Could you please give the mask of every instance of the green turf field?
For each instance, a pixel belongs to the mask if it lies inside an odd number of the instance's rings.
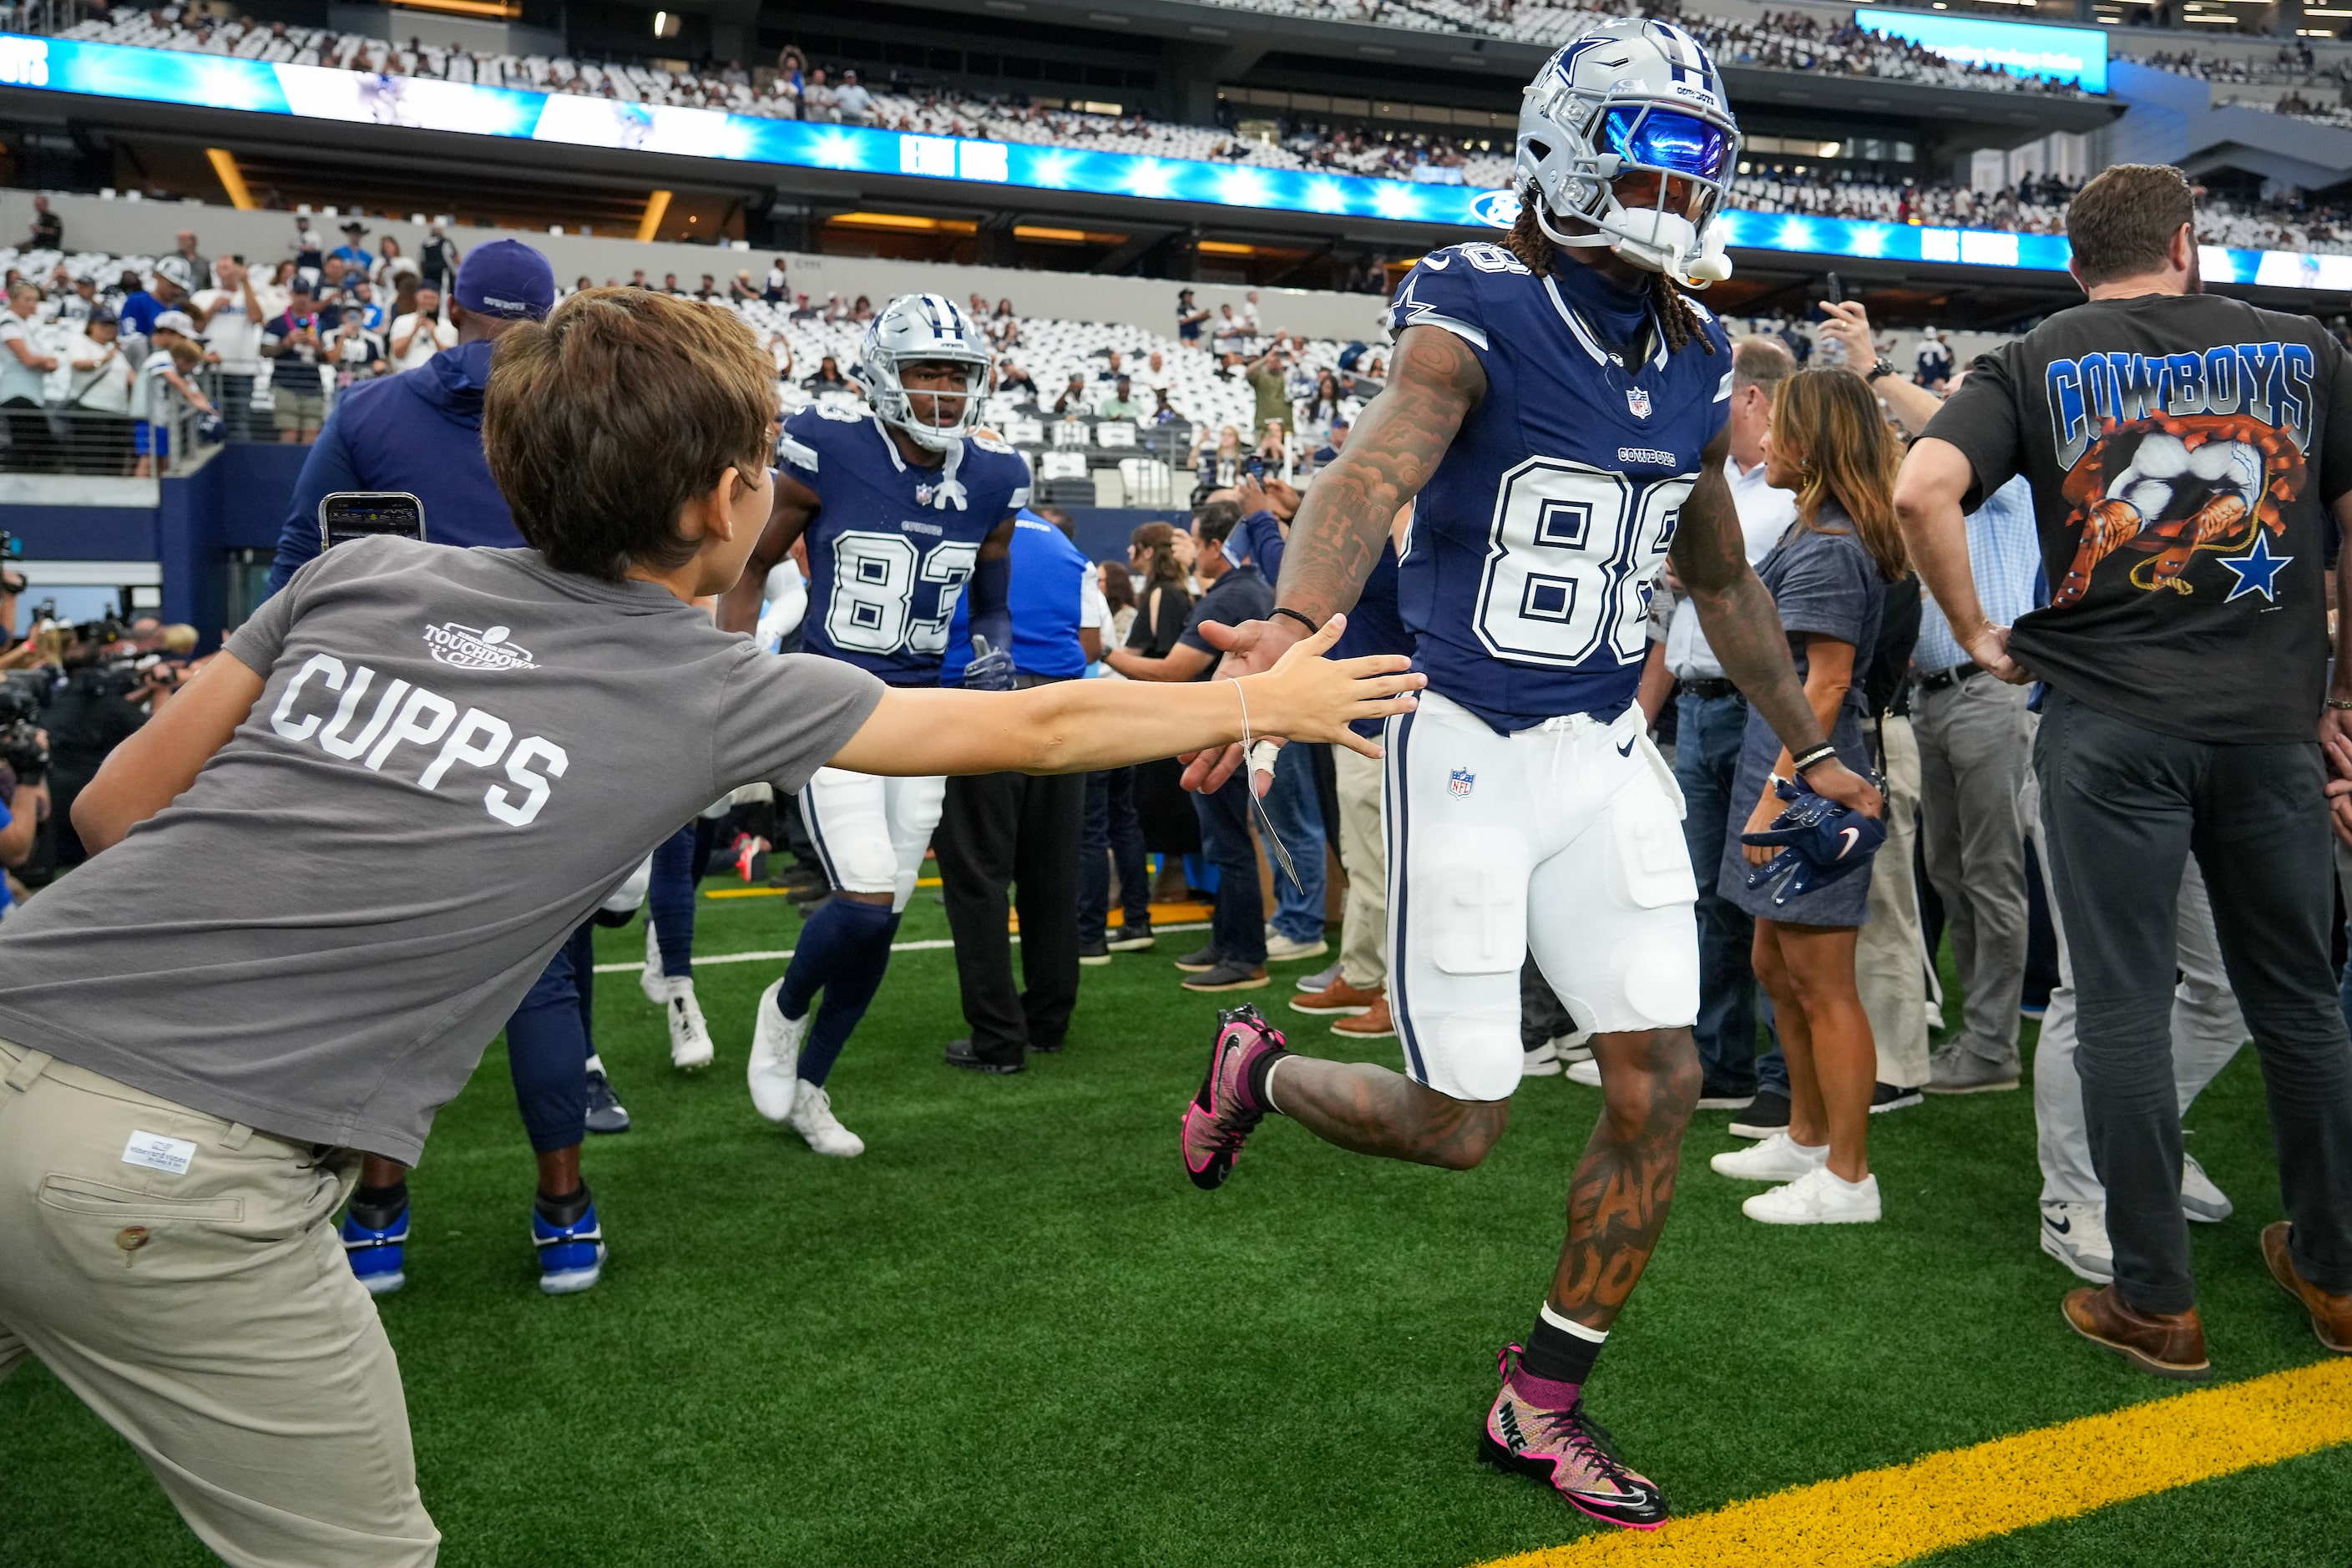
[[[383,1306],[405,1374],[424,1491],[455,1564],[1318,1564],[1447,1568],[1574,1539],[1589,1527],[1539,1488],[1473,1462],[1497,1345],[1524,1333],[1552,1268],[1565,1179],[1598,1098],[1557,1078],[1527,1085],[1510,1133],[1481,1171],[1454,1174],[1360,1159],[1270,1122],[1221,1193],[1192,1190],[1175,1158],[1178,1110],[1198,1081],[1213,1004],[1175,988],[1175,938],[1087,976],[1070,1050],[1010,1079],[951,1072],[938,1053],[961,1026],[948,952],[905,952],[833,1079],[839,1113],[871,1146],[856,1162],[824,1161],[751,1113],[741,1080],[751,1002],[779,964],[706,965],[698,987],[721,1050],[718,1068],[691,1080],[671,1073],[661,1021],[627,973],[599,977],[600,1044],[637,1127],[586,1151],[614,1256],[601,1287],[578,1299],[541,1298],[527,1235],[531,1169],[499,1049],[438,1124],[415,1193],[409,1287]],[[2033,1129],[2024,1093],[1937,1100],[1875,1121],[1873,1152],[1888,1213],[1881,1226],[1792,1231],[1753,1225],[1705,1157],[1731,1145],[1721,1112],[1698,1118],[1667,1239],[1600,1365],[1591,1405],[1683,1513],[2174,1393],[2067,1332],[2056,1303],[2074,1280],[2035,1248]],[[1937,1565],[2333,1564],[2352,1561],[2352,1448],[2340,1448],[1933,1557]],[[0,1563],[16,1568],[158,1568],[208,1561],[126,1447],[37,1367],[0,1387]],[[2231,1380],[2322,1359],[2305,1321],[2263,1273],[2254,1238],[2278,1201],[2250,1052],[2194,1108],[2190,1147],[2240,1207],[2230,1224],[2195,1227],[2205,1313],[2218,1375]],[[701,902],[703,954],[789,947],[797,925],[782,898]],[[923,891],[900,940],[943,936],[944,919]],[[643,952],[635,926],[602,935],[608,962]],[[1338,1042],[1294,1014],[1307,1050]]]

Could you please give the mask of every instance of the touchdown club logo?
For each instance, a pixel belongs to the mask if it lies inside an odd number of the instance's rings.
[[[478,670],[502,670],[537,668],[529,650],[509,641],[510,629],[501,625],[480,630],[452,623],[426,626],[422,636],[434,660],[460,668]]]

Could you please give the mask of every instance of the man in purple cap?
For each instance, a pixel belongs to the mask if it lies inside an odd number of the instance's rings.
[[[338,400],[307,458],[289,503],[268,584],[272,594],[320,550],[320,503],[330,493],[352,490],[405,491],[420,498],[430,542],[519,549],[526,543],[490,474],[481,439],[482,408],[497,338],[516,323],[543,319],[555,303],[555,278],[544,255],[516,240],[497,240],[467,252],[455,280],[450,315],[458,341],[417,368],[353,386]],[[533,1226],[545,1292],[570,1293],[595,1284],[604,1254],[599,1218],[579,1169],[584,1131],[622,1132],[629,1124],[593,1054],[583,994],[593,955],[585,925],[555,956],[507,1025],[509,1058],[522,1118],[540,1166]],[[373,1294],[388,1294],[404,1284],[409,1208],[404,1166],[370,1152],[341,1229],[354,1271]]]

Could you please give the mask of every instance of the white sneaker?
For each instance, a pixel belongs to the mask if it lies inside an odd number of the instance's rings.
[[[814,1011],[797,1020],[783,1019],[776,1004],[782,982],[781,977],[762,993],[757,1005],[753,1038],[747,1071],[750,1093],[756,1110],[767,1121],[783,1122],[792,1116],[796,1097],[798,1052]]]
[[[2081,1279],[2098,1285],[2112,1284],[2114,1275],[2112,1249],[2104,1222],[2104,1204],[2043,1200],[2040,1205],[2040,1247]]]
[[[1560,1061],[1571,1063],[1592,1060],[1593,1054],[1591,1045],[1592,1030],[1578,1030],[1568,1035],[1556,1037],[1553,1043],[1558,1047]]]
[[[677,979],[666,1005],[673,1068],[685,1071],[698,1071],[708,1067],[715,1060],[715,1048],[690,978]]]
[[[1712,1156],[1709,1166],[1717,1173],[1735,1179],[1777,1183],[1794,1181],[1824,1167],[1830,1152],[1829,1145],[1815,1147],[1798,1144],[1787,1131],[1779,1131],[1746,1148],[1733,1150]]]
[[[1328,940],[1318,937],[1309,942],[1295,941],[1274,931],[1269,928],[1265,942],[1267,962],[1286,962],[1322,956],[1329,952]]]
[[[789,1120],[793,1128],[802,1135],[814,1153],[846,1158],[861,1155],[866,1147],[862,1140],[841,1124],[831,1110],[828,1093],[824,1088],[812,1084],[801,1084],[794,1098]]]
[[[1588,1055],[1584,1059],[1573,1062],[1566,1068],[1566,1076],[1570,1081],[1591,1087],[1599,1088],[1601,1082],[1601,1065]]]
[[[674,984],[664,972],[663,960],[654,922],[649,912],[646,919],[646,954],[639,977],[640,987],[649,1001],[657,1006],[666,1006]]]
[[[2227,1220],[2233,1212],[2233,1204],[2210,1179],[2194,1157],[2184,1154],[2180,1199],[2185,1218],[2200,1223],[2218,1223]]]
[[[1563,1064],[1559,1057],[1559,1039],[1552,1039],[1537,1047],[1523,1053],[1523,1077],[1542,1077],[1558,1076],[1563,1071]]]
[[[1790,1182],[1745,1200],[1742,1213],[1762,1223],[1780,1225],[1845,1224],[1875,1223],[1882,1217],[1880,1195],[1874,1174],[1866,1174],[1859,1184],[1849,1184],[1822,1165]]]

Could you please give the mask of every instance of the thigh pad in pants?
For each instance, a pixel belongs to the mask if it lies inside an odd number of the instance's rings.
[[[814,773],[800,796],[805,821],[832,885],[845,891],[890,894],[894,911],[902,911],[909,900],[923,858],[940,819],[944,795],[944,778],[885,778],[826,767]]]
[[[1529,942],[1541,969],[1580,1026],[1602,1034],[1692,1026],[1699,1000],[1695,879],[1675,807],[1654,780],[1638,774],[1613,796],[1603,814],[1571,843],[1534,869],[1530,890]]]

